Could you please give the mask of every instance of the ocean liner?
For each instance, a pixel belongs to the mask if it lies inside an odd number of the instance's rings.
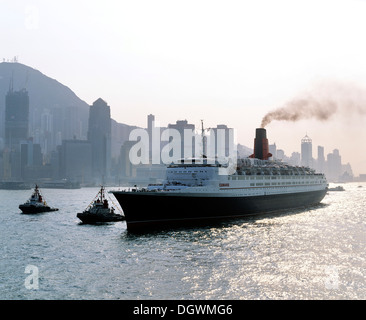
[[[328,188],[328,184],[324,174],[316,173],[313,169],[306,167],[293,166],[277,160],[270,160],[269,146],[265,128],[257,128],[254,143],[254,154],[247,158],[237,160],[235,172],[223,175],[221,170],[225,167],[217,161],[213,162],[204,157],[190,160],[182,160],[167,167],[164,183],[160,185],[150,185],[145,188],[135,188],[131,190],[117,191],[111,191],[114,195],[123,209],[126,220],[128,230],[132,230],[180,225],[189,223],[190,225],[206,223],[215,220],[229,219],[292,208],[303,207],[318,204],[324,197]]]

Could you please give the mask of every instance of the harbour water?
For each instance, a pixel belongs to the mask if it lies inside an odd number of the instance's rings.
[[[167,230],[141,234],[134,234],[127,231],[125,221],[100,225],[82,225],[75,215],[87,206],[97,193],[98,188],[84,188],[75,190],[57,189],[41,189],[42,193],[50,206],[58,207],[60,211],[31,215],[21,214],[18,205],[29,198],[31,190],[10,191],[0,190],[1,207],[0,218],[0,299],[12,300],[127,299],[178,299],[218,299],[222,300],[255,299],[366,299],[366,183],[344,183],[345,191],[329,192],[320,205],[305,209],[285,210],[277,213],[237,220],[205,227]]]

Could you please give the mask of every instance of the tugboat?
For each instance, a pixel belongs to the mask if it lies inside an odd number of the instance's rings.
[[[58,208],[53,208],[47,205],[47,204],[44,200],[39,190],[38,185],[36,185],[32,194],[29,200],[23,204],[19,205],[19,209],[23,212],[21,213],[30,214],[39,213],[43,212],[58,211]]]
[[[114,208],[109,206],[108,201],[105,197],[104,191],[104,187],[102,185],[101,188],[97,195],[90,205],[81,213],[77,213],[77,216],[83,223],[90,224],[109,222],[113,222],[122,221],[126,219],[123,215],[115,213]]]
[[[345,191],[345,189],[341,186],[336,186],[338,187],[328,188],[328,191]]]

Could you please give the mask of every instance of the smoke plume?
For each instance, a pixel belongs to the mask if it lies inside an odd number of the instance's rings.
[[[275,120],[280,121],[289,121],[294,122],[307,119],[315,119],[321,121],[326,121],[332,118],[333,115],[340,114],[347,116],[357,114],[361,115],[366,114],[366,89],[358,87],[354,85],[342,83],[328,82],[329,83],[324,83],[313,88],[310,93],[303,94],[298,97],[291,100],[283,106],[268,113],[263,117],[261,125],[262,128],[266,127],[268,124]]]

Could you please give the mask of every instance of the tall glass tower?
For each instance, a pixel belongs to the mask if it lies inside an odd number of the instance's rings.
[[[307,136],[309,135],[306,135],[301,141],[301,165],[304,166],[311,167],[313,166],[312,147],[312,139]]]
[[[107,178],[109,177],[111,164],[111,123],[110,108],[105,101],[99,98],[90,106],[88,130],[88,139],[91,144],[92,164],[92,174],[96,182],[100,183],[104,183]]]
[[[11,151],[20,150],[20,142],[28,139],[29,121],[29,98],[28,93],[25,88],[19,91],[14,91],[11,86],[5,98],[5,146],[11,150]]]

